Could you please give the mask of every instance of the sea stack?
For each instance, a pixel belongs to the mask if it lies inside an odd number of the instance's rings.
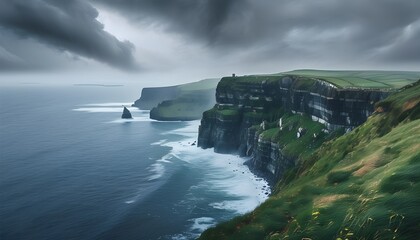
[[[123,119],[132,119],[132,116],[129,110],[124,106],[123,113],[121,117]]]

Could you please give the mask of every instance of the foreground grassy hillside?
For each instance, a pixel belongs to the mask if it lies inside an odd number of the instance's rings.
[[[420,83],[418,82],[401,90],[376,105],[376,112],[362,125],[347,134],[325,143],[310,155],[302,155],[295,170],[289,173],[277,184],[274,195],[253,212],[219,225],[204,232],[200,239],[344,239],[416,239],[420,233],[420,120]]]
[[[150,115],[151,119],[164,120],[189,120],[200,119],[203,112],[211,107],[216,103],[214,98],[216,86],[220,79],[206,79],[197,82],[180,85],[176,86],[178,91],[178,95],[175,99],[163,101],[151,110]]]

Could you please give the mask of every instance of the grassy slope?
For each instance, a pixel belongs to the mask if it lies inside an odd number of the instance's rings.
[[[297,70],[289,72],[283,74],[287,74],[301,76],[305,76],[323,79],[337,86],[344,88],[377,88],[381,89],[394,88],[400,88],[406,85],[414,82],[418,80],[420,75],[420,72],[389,71],[333,71],[311,70]]]
[[[321,131],[326,128],[323,124],[312,121],[310,117],[305,115],[301,116],[295,114],[287,113],[282,116],[282,131],[278,126],[278,120],[268,124],[268,129],[264,131],[258,126],[252,126],[257,128],[258,132],[262,134],[262,139],[278,143],[281,147],[283,154],[291,157],[306,156],[313,153],[316,149],[320,147],[323,142],[336,136],[342,134],[342,131],[338,131],[333,133],[325,133]],[[305,133],[299,138],[297,138],[297,132],[300,127],[305,128]],[[315,133],[317,137],[313,137]]]
[[[187,93],[190,91],[204,90],[215,89],[220,79],[218,78],[216,79],[207,79],[201,80],[197,82],[187,83],[188,84],[179,85],[178,87],[181,91],[182,92]]]
[[[220,79],[206,79],[197,82],[180,85],[177,87],[180,91],[180,95],[175,99],[163,102],[156,107],[152,109],[153,113],[151,116],[158,116],[162,118],[173,119],[200,119],[202,112],[209,108],[214,103],[210,98],[214,98],[215,89]]]
[[[417,81],[420,77],[420,72],[394,71],[350,71],[304,70],[293,70],[295,71],[266,75],[254,75],[235,77],[236,78],[230,77],[227,79],[234,80],[238,83],[243,82],[259,83],[264,80],[269,81],[273,80],[274,81],[278,80],[279,75],[280,76],[290,75],[311,78],[322,79],[340,88],[362,88],[385,89],[397,89]],[[228,84],[230,83],[226,82],[224,83]]]
[[[208,230],[202,234],[201,239],[300,239],[304,238],[323,239],[416,239],[420,231],[420,152],[420,82],[406,89],[377,104],[377,113],[370,117],[367,122],[346,135],[324,144],[313,154],[300,159],[300,164],[294,173],[288,175],[278,184],[275,194],[254,211]]]

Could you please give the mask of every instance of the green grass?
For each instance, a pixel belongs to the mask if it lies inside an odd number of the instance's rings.
[[[322,79],[327,81],[339,87],[344,88],[363,88],[386,89],[393,89],[400,88],[404,86],[412,83],[420,79],[420,72],[387,71],[334,71],[312,70],[296,70],[291,72],[281,73],[284,74]]]
[[[252,84],[260,85],[264,81],[269,84],[277,82],[280,78],[279,76],[273,75],[247,75],[249,76],[229,77],[223,77],[219,83],[217,87],[219,91],[223,89],[228,89],[228,88],[236,91],[237,92],[241,92],[247,90],[247,86],[251,83]]]
[[[417,239],[420,229],[420,152],[420,121],[418,113],[420,109],[420,82],[393,95],[376,105],[382,109],[371,116],[365,123],[349,133],[323,144],[312,154],[300,157],[298,166],[278,183],[275,192],[267,201],[250,213],[221,224],[204,232],[200,239],[300,239],[305,238],[320,239]],[[267,130],[267,137],[276,138],[276,130]]]
[[[228,109],[224,110],[220,110],[219,113],[223,116],[227,117],[232,116],[236,116],[240,113],[236,110],[231,109]]]
[[[241,114],[239,110],[233,107],[224,107],[220,109],[216,107],[213,107],[213,108],[204,112],[203,115],[205,119],[216,118],[223,119],[221,120],[239,121]]]
[[[274,83],[285,76],[295,76],[300,77],[296,87],[308,89],[314,84],[314,79],[320,79],[328,82],[340,88],[373,89],[384,89],[388,90],[401,88],[420,79],[420,72],[396,71],[338,71],[316,70],[295,70],[293,71],[275,74],[259,75],[252,75],[232,77],[223,77],[218,86],[219,89],[228,88],[237,91],[243,91],[243,83],[259,84],[265,81],[267,85]]]
[[[178,86],[178,87],[182,92],[186,92],[193,91],[202,90],[215,89],[217,85],[220,80],[219,78],[214,78],[216,79],[207,79],[201,80],[197,82],[189,83],[181,85]]]
[[[207,109],[210,105],[206,103],[201,103],[201,104],[194,102],[175,101],[170,101],[164,102],[152,109],[150,115],[152,119],[165,120],[192,120],[200,118],[204,109]]]
[[[253,127],[260,133],[263,140],[274,142],[279,144],[282,150],[283,154],[290,156],[288,157],[296,158],[301,155],[304,156],[309,155],[318,148],[320,147],[323,142],[342,134],[342,130],[327,134],[321,131],[326,127],[324,125],[317,122],[312,121],[310,117],[303,115],[304,116],[288,113],[281,115],[283,124],[281,131],[278,126],[279,116],[273,121],[268,123],[265,132],[257,125]],[[299,128],[303,128],[305,132],[300,138],[297,138],[297,133]]]
[[[270,141],[272,139],[279,134],[279,128],[275,127],[276,128],[272,128],[262,132],[261,134],[261,138],[264,140]]]

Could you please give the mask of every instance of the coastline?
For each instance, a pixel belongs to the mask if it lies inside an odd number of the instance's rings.
[[[155,163],[156,176],[163,176],[167,165],[171,165],[174,161],[174,158],[182,161],[203,173],[202,180],[197,183],[192,187],[191,192],[194,197],[200,198],[199,193],[212,192],[220,193],[225,197],[220,197],[207,205],[213,209],[231,212],[230,217],[223,216],[220,220],[205,214],[189,220],[191,222],[190,231],[175,236],[175,239],[184,239],[190,237],[197,238],[204,230],[221,222],[252,211],[263,202],[268,199],[271,189],[267,181],[253,173],[245,164],[248,159],[235,155],[215,153],[212,149],[203,149],[192,145],[197,139],[199,121],[188,121],[186,126],[166,133],[180,135],[185,138],[180,141],[168,141],[164,139],[151,144],[169,147],[171,148],[170,152]]]

